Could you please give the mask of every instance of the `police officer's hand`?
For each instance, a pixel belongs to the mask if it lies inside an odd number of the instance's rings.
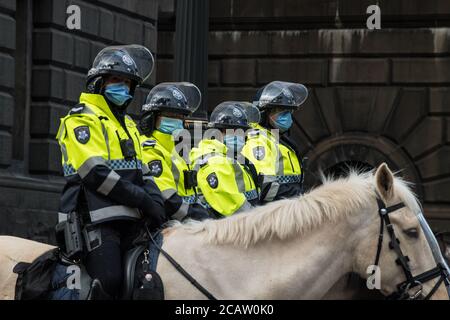
[[[209,214],[207,210],[201,206],[197,204],[194,204],[190,206],[188,213],[184,219],[182,220],[189,219],[197,220],[199,221],[210,218]]]
[[[139,208],[142,212],[147,220],[151,221],[153,226],[159,226],[166,222],[166,217],[164,208],[163,204],[158,201],[155,201],[151,196],[147,195],[143,199],[141,207]]]

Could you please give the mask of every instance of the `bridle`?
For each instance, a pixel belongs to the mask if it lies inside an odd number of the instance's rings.
[[[446,269],[441,263],[437,263],[437,266],[416,276],[413,276],[410,269],[408,256],[404,255],[400,247],[400,242],[396,235],[392,224],[389,217],[389,214],[406,206],[403,202],[387,207],[378,195],[377,196],[378,211],[380,218],[380,227],[377,251],[374,265],[378,267],[383,241],[385,225],[390,239],[389,245],[389,249],[394,250],[397,256],[396,262],[402,269],[407,280],[397,285],[397,290],[386,298],[391,299],[405,299],[414,300],[422,297],[423,283],[439,277],[439,279],[431,291],[422,299],[426,300],[430,299],[437,290],[444,280],[446,285],[450,285],[449,279],[450,279]],[[408,292],[413,288],[418,288],[415,292],[411,294]]]

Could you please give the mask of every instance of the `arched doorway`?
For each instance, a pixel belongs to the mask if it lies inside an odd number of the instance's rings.
[[[439,229],[447,223],[444,230],[450,230],[450,158],[448,123],[443,115],[435,111],[436,91],[432,88],[394,87],[322,87],[309,88],[310,94],[304,106],[294,114],[295,120],[290,135],[297,144],[302,155],[308,158],[308,170],[305,178],[306,188],[320,184],[320,172],[342,174],[346,165],[367,168],[375,168],[384,162],[401,177],[413,184],[413,189],[424,206],[425,214]]]

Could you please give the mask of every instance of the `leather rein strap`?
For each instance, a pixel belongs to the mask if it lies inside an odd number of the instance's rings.
[[[210,300],[218,300],[212,294],[199,283],[180,265],[164,250],[156,242],[148,229],[148,228],[145,224],[145,228],[148,235],[150,239],[153,243],[154,245],[175,268],[178,271],[195,287],[201,292]]]
[[[396,262],[402,269],[407,280],[397,285],[397,291],[390,295],[387,299],[416,299],[422,294],[422,283],[429,281],[435,278],[440,277],[436,284],[424,299],[427,300],[434,294],[442,283],[448,276],[446,273],[445,268],[439,262],[435,268],[434,268],[414,277],[411,272],[409,264],[409,257],[404,255],[400,247],[400,240],[396,237],[394,229],[388,214],[405,207],[405,204],[402,202],[387,208],[385,204],[377,195],[378,212],[380,217],[380,229],[377,250],[374,265],[378,266],[382,249],[385,226],[390,238],[389,249],[394,250],[397,256]],[[410,296],[408,292],[410,288],[420,286],[416,293]]]

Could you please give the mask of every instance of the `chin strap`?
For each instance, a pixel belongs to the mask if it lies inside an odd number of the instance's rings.
[[[150,136],[154,130],[155,128],[155,121],[156,117],[155,113],[151,112],[147,112],[149,113],[144,114],[139,121],[139,125],[138,126],[141,133]]]
[[[101,93],[104,82],[103,78],[100,76],[98,76],[90,81],[86,86],[86,90],[88,93],[95,94],[103,94]]]

